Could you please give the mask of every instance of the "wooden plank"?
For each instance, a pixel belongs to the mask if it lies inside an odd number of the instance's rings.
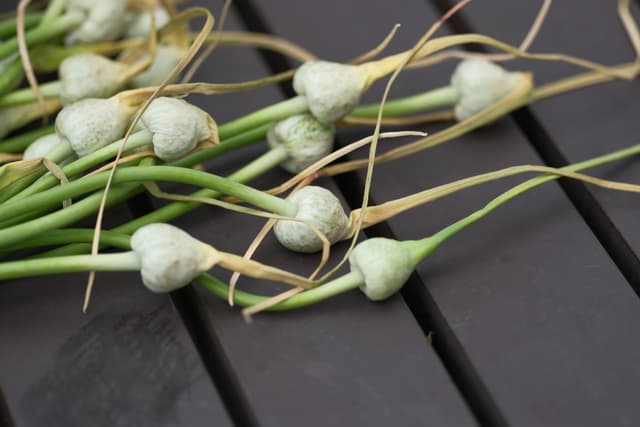
[[[252,325],[246,324],[237,310],[227,307],[226,303],[198,289],[210,310],[210,325],[215,331],[254,416],[261,425],[322,425],[339,424],[360,425],[419,424],[426,418],[438,425],[475,425],[472,417],[408,309],[399,299],[375,308],[357,295],[349,295],[311,309],[291,313],[258,315]],[[263,221],[204,207],[173,222],[220,249],[242,253]],[[212,81],[241,81],[269,73],[256,52],[220,47],[196,78]],[[276,87],[235,95],[224,101],[216,97],[201,98],[196,101],[221,121],[223,112],[232,117],[282,99]],[[265,262],[308,274],[318,260],[317,256],[291,256],[270,237],[256,257]],[[220,173],[230,172],[266,149],[263,143],[234,155],[208,163],[208,169]],[[265,188],[286,178],[283,172],[275,171],[256,181],[258,187]],[[271,284],[242,280],[241,287],[263,293],[276,289]],[[228,28],[239,28],[236,16],[233,12],[228,19]],[[346,246],[336,247],[333,263]],[[229,277],[217,270],[219,277]],[[324,183],[334,190],[332,182]]]
[[[638,383],[638,373],[634,365],[640,351],[628,326],[638,320],[638,302],[618,271],[579,216],[556,186],[552,184],[508,205],[450,242],[419,267],[418,272],[449,322],[507,421],[515,425],[623,425],[638,417],[634,397]],[[377,167],[373,195],[376,200],[383,201],[468,175],[515,164],[540,162],[511,120],[507,119],[447,145],[398,162]],[[269,16],[277,33],[293,38],[325,57],[343,59],[362,49],[352,45],[392,22],[399,21],[403,24],[397,39],[409,45],[439,15],[427,8],[418,16],[405,1],[392,9],[387,2],[325,2],[321,4],[289,6],[287,14],[272,12]],[[413,211],[388,222],[398,238],[410,239],[426,235],[479,207],[507,186],[506,182],[482,187]],[[431,84],[446,84],[451,66],[428,69]],[[426,78],[418,74],[406,73],[406,87],[421,88]],[[399,86],[392,93],[402,94],[405,87]],[[332,45],[326,41],[333,36],[336,40]],[[277,10],[277,3],[269,2],[270,7]]]
[[[0,285],[0,339],[4,344],[0,353],[0,381],[12,415],[17,425],[161,425],[168,422],[177,425],[208,425],[212,420],[221,425],[231,425],[225,409],[181,321],[167,296],[153,295],[143,287],[137,274],[99,274],[88,314],[82,315],[81,306],[86,276],[81,274],[40,277],[26,280],[14,280]],[[126,218],[123,208],[110,219],[120,222]]]

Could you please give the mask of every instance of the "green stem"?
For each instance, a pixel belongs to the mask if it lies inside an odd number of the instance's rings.
[[[0,152],[5,153],[22,153],[32,142],[41,137],[55,132],[54,124],[40,128],[0,141]]]
[[[393,117],[428,110],[452,106],[456,104],[459,98],[459,92],[452,86],[446,86],[419,94],[398,99],[386,102],[383,111],[383,117]],[[374,103],[361,106],[355,109],[349,116],[365,118],[377,117],[379,109],[379,104]]]
[[[482,208],[446,227],[433,235],[422,240],[423,244],[423,251],[421,255],[422,260],[443,243],[470,225],[485,217],[496,209],[522,193],[548,182],[561,178],[561,176],[555,175],[543,175],[526,181],[508,190],[492,200]],[[625,158],[633,155],[640,154],[640,144],[628,148],[620,150],[601,156],[560,168],[561,171],[575,172],[594,167]]]
[[[299,114],[308,111],[306,98],[301,96],[296,97],[285,100],[226,123],[219,127],[219,136],[221,140],[231,137],[261,125],[286,118],[292,115]]]
[[[167,222],[196,208],[202,204],[195,202],[173,202],[143,216],[137,218],[129,222],[116,227],[112,231],[119,233],[131,234],[139,228],[147,224],[159,222]],[[270,151],[227,177],[227,179],[233,180],[237,182],[248,182],[279,164],[282,160]],[[39,255],[39,257],[44,257],[70,255],[85,253],[91,248],[85,244],[79,243],[69,245],[49,251]],[[208,189],[204,189],[191,194],[192,197],[207,198],[217,198],[221,196],[220,192]]]
[[[123,140],[121,139],[97,150],[92,153],[64,166],[62,170],[69,179],[100,163],[114,158],[120,148]],[[55,176],[45,176],[34,183],[30,186],[19,193],[11,197],[9,201],[21,200],[28,196],[41,192],[57,185],[59,181]],[[152,140],[152,133],[147,130],[143,130],[130,135],[126,148],[127,151],[131,150],[151,144]],[[60,144],[60,151],[65,150],[68,144]]]
[[[19,83],[23,77],[23,67],[22,63],[19,58],[15,58],[12,62],[0,75],[0,95],[6,93]]]
[[[26,32],[25,37],[28,46],[30,47],[42,42],[59,36],[80,25],[86,17],[82,12],[69,12],[45,26],[41,25]],[[16,36],[0,44],[0,59],[3,59],[18,51],[18,42]]]
[[[47,25],[52,22],[60,16],[64,11],[64,9],[68,0],[51,0],[48,5],[45,11],[44,15],[42,19],[41,24],[43,26]]]
[[[0,247],[3,248],[9,247],[15,243],[35,236],[46,231],[64,227],[77,221],[95,212],[99,206],[102,198],[102,192],[98,192],[93,194],[82,200],[73,204],[66,208],[24,223],[8,228],[0,230]],[[107,202],[108,206],[121,202],[141,191],[140,186],[136,184],[127,184],[120,186],[115,186],[110,190]]]
[[[226,195],[231,195],[265,210],[284,216],[290,216],[295,215],[295,207],[288,201],[226,178],[205,172],[191,169],[171,166],[144,166],[117,169],[112,180],[113,185],[132,182],[141,183],[147,181],[169,181],[193,185],[218,191]],[[33,206],[45,207],[59,205],[63,200],[72,199],[78,196],[105,187],[111,171],[105,171],[94,175],[91,175],[31,196],[4,204],[0,213],[0,220],[4,220],[30,211]]]
[[[245,132],[223,140],[218,146],[197,151],[170,164],[175,166],[186,167],[190,167],[199,164],[230,151],[234,150],[259,141],[263,140],[272,123],[268,123]]]
[[[302,308],[356,288],[362,284],[363,278],[359,273],[351,272],[325,284],[298,294],[282,302],[268,308],[269,311],[281,311]],[[194,280],[204,288],[208,290],[221,298],[226,300],[228,296],[228,286],[224,283],[214,277],[207,274],[202,274]],[[237,290],[234,293],[234,303],[241,306],[251,306],[266,301],[269,297],[260,296]]]
[[[45,259],[31,259],[0,263],[0,280],[4,280],[11,279],[49,274],[92,271],[136,271],[141,269],[140,260],[138,255],[134,252],[123,252],[125,253],[90,255],[78,255],[74,256]]]
[[[12,251],[41,247],[74,243],[86,243],[92,241],[94,234],[94,229],[62,229],[58,230],[51,230],[34,237],[17,243],[12,247]],[[130,249],[130,237],[128,234],[118,233],[108,230],[102,230],[100,234],[100,241],[101,245],[108,245],[112,247],[128,250]],[[0,253],[0,257],[5,256],[10,252],[6,252]]]
[[[0,22],[0,39],[15,36],[17,31],[17,17],[11,17]],[[39,23],[44,13],[38,12],[33,12],[25,15],[25,29],[29,29],[32,28]]]
[[[22,88],[0,97],[0,108],[28,103],[36,101],[37,97],[31,88]],[[45,99],[58,97],[60,93],[61,83],[60,81],[54,81],[39,85],[39,88],[42,94]]]

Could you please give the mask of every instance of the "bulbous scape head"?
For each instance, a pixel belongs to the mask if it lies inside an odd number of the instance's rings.
[[[106,98],[115,94],[123,85],[123,74],[127,69],[126,65],[111,60],[103,56],[91,53],[81,53],[67,58],[60,63],[59,74],[61,83],[60,96],[65,105],[87,98]]]
[[[155,154],[161,159],[167,161],[172,161],[182,157],[194,149],[198,143],[212,137],[212,131],[213,121],[207,113],[184,100],[167,97],[161,97],[152,101],[140,120],[140,127],[153,133],[152,141]]]
[[[293,83],[294,90],[300,95],[304,95],[307,99],[309,110],[321,122],[331,124],[336,122],[346,116],[357,106],[366,87],[367,79],[367,74],[361,67],[324,61],[317,61],[304,63],[295,73]]]
[[[61,143],[60,138],[54,133],[52,133],[41,137],[37,139],[28,146],[25,150],[23,154],[23,159],[28,160],[47,157],[47,154],[51,152],[57,145]]]
[[[319,231],[323,233],[332,244],[344,238],[348,225],[348,219],[339,200],[329,190],[315,186],[307,186],[292,194],[287,200],[294,204],[297,209],[295,218],[303,219],[314,225]],[[274,227],[274,232],[278,241],[284,246],[293,251],[307,253],[316,252],[322,250],[322,242],[316,235],[310,227],[303,223],[286,220],[278,220]]]
[[[74,152],[80,157],[87,155],[123,137],[128,124],[127,112],[116,98],[100,99],[89,98],[71,104],[64,107],[57,116],[55,124],[57,134],[62,140],[67,140]]]
[[[213,267],[217,260],[217,253],[213,248],[194,238],[178,228],[168,224],[160,223],[154,223],[142,227],[135,232],[131,239],[131,245],[134,252],[141,258],[141,273],[143,282],[147,288],[156,293],[170,292],[185,286],[197,276]]]
[[[364,282],[359,288],[370,300],[377,301],[388,298],[400,290],[415,268],[415,262],[411,252],[406,246],[396,240],[384,238],[372,238],[359,243],[354,249],[349,258],[351,272],[357,272],[363,276]]]
[[[270,128],[267,134],[267,140],[271,148],[283,146],[289,157],[279,165],[292,174],[296,174],[327,155],[333,150],[335,130],[333,126],[321,123],[310,114],[301,114],[292,116],[276,123]]]
[[[514,74],[492,62],[480,59],[465,59],[458,64],[451,78],[451,84],[458,90],[460,97],[454,109],[455,118],[459,121],[464,120],[490,106],[510,92],[518,82]]]

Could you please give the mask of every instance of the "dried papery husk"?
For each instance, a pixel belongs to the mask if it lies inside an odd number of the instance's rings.
[[[0,138],[3,138],[11,132],[29,123],[38,118],[42,117],[43,111],[40,109],[38,104],[31,103],[1,108],[0,111]],[[45,107],[48,114],[52,113],[60,109],[62,105],[59,99],[50,99],[45,101]]]
[[[0,164],[23,160],[23,158],[22,154],[18,153],[0,153]]]
[[[288,196],[287,200],[296,207],[295,218],[307,221],[315,226],[332,244],[342,239],[347,229],[348,219],[340,202],[329,190],[315,186],[308,186]],[[297,252],[308,253],[319,252],[322,248],[322,243],[314,232],[306,224],[287,220],[279,220],[274,227],[274,232],[279,242],[289,249]]]
[[[286,151],[288,157],[279,165],[284,169],[293,174],[298,173],[327,155],[332,151],[334,143],[335,129],[334,125],[328,125],[318,121],[312,114],[299,114],[274,123],[267,133],[267,140],[272,150],[280,147]]]
[[[289,40],[270,34],[249,32],[227,31],[221,31],[208,37],[208,42],[216,41],[221,44],[233,46],[246,46],[267,49],[274,51],[302,62],[313,61],[317,59],[315,55],[299,45],[293,43]]]
[[[139,106],[147,100],[151,94],[156,93],[160,96],[183,96],[189,94],[216,95],[250,90],[278,83],[288,78],[289,72],[286,72],[254,80],[236,83],[207,83],[201,82],[191,83],[169,84],[159,89],[159,87],[148,87],[133,89],[121,92],[118,95],[123,101],[130,105],[137,105]],[[173,76],[172,80],[176,78],[178,76]]]
[[[70,45],[74,44],[89,43],[114,40],[121,36],[126,20],[126,0],[68,0],[67,5],[67,11],[78,10],[86,14],[86,20],[76,29],[68,34],[65,39],[65,44]]]
[[[165,97],[161,97],[153,100],[141,117],[139,126],[152,132],[152,138],[154,151],[159,158],[166,161],[171,161],[179,159],[193,150],[199,142],[208,141],[215,145],[219,144],[217,125],[208,113],[185,101],[180,99]]]
[[[60,64],[59,73],[61,83],[60,90],[60,96],[64,104],[69,104],[87,98],[107,98],[118,92],[126,83],[125,76],[128,66],[100,55],[91,53],[82,53],[67,58]]]
[[[56,120],[56,132],[62,140],[68,142],[75,153],[80,157],[87,155],[123,137],[129,123],[129,118],[133,112],[130,107],[122,103],[118,97],[114,97],[106,99],[85,99],[65,106],[59,114]]]
[[[570,170],[571,166],[561,168],[533,165],[518,165],[461,179],[378,205],[367,207],[362,228],[370,227],[416,207],[428,203],[457,192],[481,184],[516,175],[527,173],[539,173],[565,177],[588,183],[600,187],[613,190],[629,192],[640,192],[640,185],[602,179]],[[362,209],[355,209],[350,212],[348,230],[344,238],[353,237],[358,222],[362,214]]]
[[[0,166],[0,191],[8,187],[15,182],[35,172],[38,172],[43,170],[41,159],[32,159],[30,160],[22,160],[16,161]]]
[[[535,60],[545,61],[564,62],[599,73],[606,76],[627,80],[634,79],[640,69],[640,63],[636,63],[636,67],[630,70],[622,70],[610,66],[606,66],[587,60],[569,55],[553,53],[530,53],[488,36],[477,34],[462,34],[436,38],[425,43],[417,52],[412,61],[417,61],[443,50],[456,46],[475,43],[492,47],[518,57]],[[404,52],[375,61],[359,65],[367,70],[366,71],[369,77],[370,84],[393,71],[401,62],[405,60],[410,52]]]
[[[186,285],[198,275],[209,270],[216,265],[232,271],[239,271],[248,276],[262,279],[282,282],[297,286],[309,287],[310,282],[303,277],[254,261],[246,260],[236,255],[220,251],[194,238],[187,233],[172,225],[161,223],[154,223],[142,227],[135,232],[131,239],[131,246],[135,253],[140,257],[143,282],[147,288],[156,293],[173,291]]]
[[[133,234],[131,240],[131,246],[133,250],[140,258],[142,280],[146,287],[153,292],[158,293],[170,292],[185,286],[200,274],[212,268],[220,259],[219,252],[212,247],[198,240],[176,227],[162,223],[154,223],[142,227]]]
[[[353,59],[349,61],[349,64],[357,65],[371,60],[377,56],[385,49],[391,41],[400,27],[400,24],[395,24],[385,38],[381,42],[378,46]]]
[[[186,83],[190,81],[204,61],[210,56],[218,45],[218,33],[224,29],[225,22],[231,2],[231,0],[225,0],[219,16],[217,28],[214,28],[213,32],[208,39],[208,44],[202,52],[198,56],[194,58],[190,66],[184,73],[181,83]]]

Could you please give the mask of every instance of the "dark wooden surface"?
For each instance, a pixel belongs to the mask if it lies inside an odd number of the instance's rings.
[[[640,278],[637,255],[640,242],[635,226],[637,197],[552,182],[519,198],[451,240],[418,268],[401,295],[373,305],[356,291],[299,312],[260,315],[248,326],[236,310],[194,286],[168,297],[148,294],[134,274],[99,274],[92,306],[87,316],[80,313],[84,275],[70,275],[9,282],[0,288],[0,385],[5,402],[0,405],[0,421],[17,426],[130,425],[268,425],[272,426],[385,425],[555,425],[623,426],[639,424],[640,348],[634,332],[640,316],[637,291]],[[372,196],[377,203],[468,175],[515,164],[575,161],[635,143],[638,83],[616,82],[538,103],[479,131],[424,153],[377,167]],[[233,29],[268,30],[297,42],[324,59],[346,60],[376,45],[396,22],[403,24],[389,51],[408,48],[447,6],[446,2],[404,1],[308,2],[238,0],[226,26]],[[532,49],[539,51],[563,51],[610,64],[630,60],[633,54],[609,2],[557,2]],[[367,236],[384,235],[407,239],[425,236],[476,209],[521,179],[511,179],[467,191],[412,211],[367,232]],[[473,30],[517,44],[536,11],[535,2],[473,1],[440,34]],[[173,222],[220,249],[241,253],[262,222],[203,207]],[[249,49],[219,47],[195,79],[220,82],[252,79],[296,64]],[[191,98],[222,122],[287,97],[287,85],[229,96]],[[391,92],[394,97],[447,84],[453,63],[403,74]],[[292,257],[269,238],[256,258],[300,272],[312,271],[316,257]],[[346,205],[357,206],[362,183],[362,173],[322,183],[342,195]],[[537,82],[549,81],[577,71],[573,67],[517,61],[507,66],[534,70]],[[266,148],[261,144],[207,164],[208,170],[229,173]],[[640,171],[634,161],[598,169],[601,177],[638,182]],[[286,177],[277,170],[254,183],[264,188]],[[340,144],[367,135],[367,128],[341,132]],[[243,279],[241,286],[265,293],[272,285]],[[109,215],[114,225],[131,216],[124,206]],[[374,100],[380,91],[376,87],[367,99]],[[221,5],[201,2],[217,12]],[[347,247],[337,245],[334,259]]]

